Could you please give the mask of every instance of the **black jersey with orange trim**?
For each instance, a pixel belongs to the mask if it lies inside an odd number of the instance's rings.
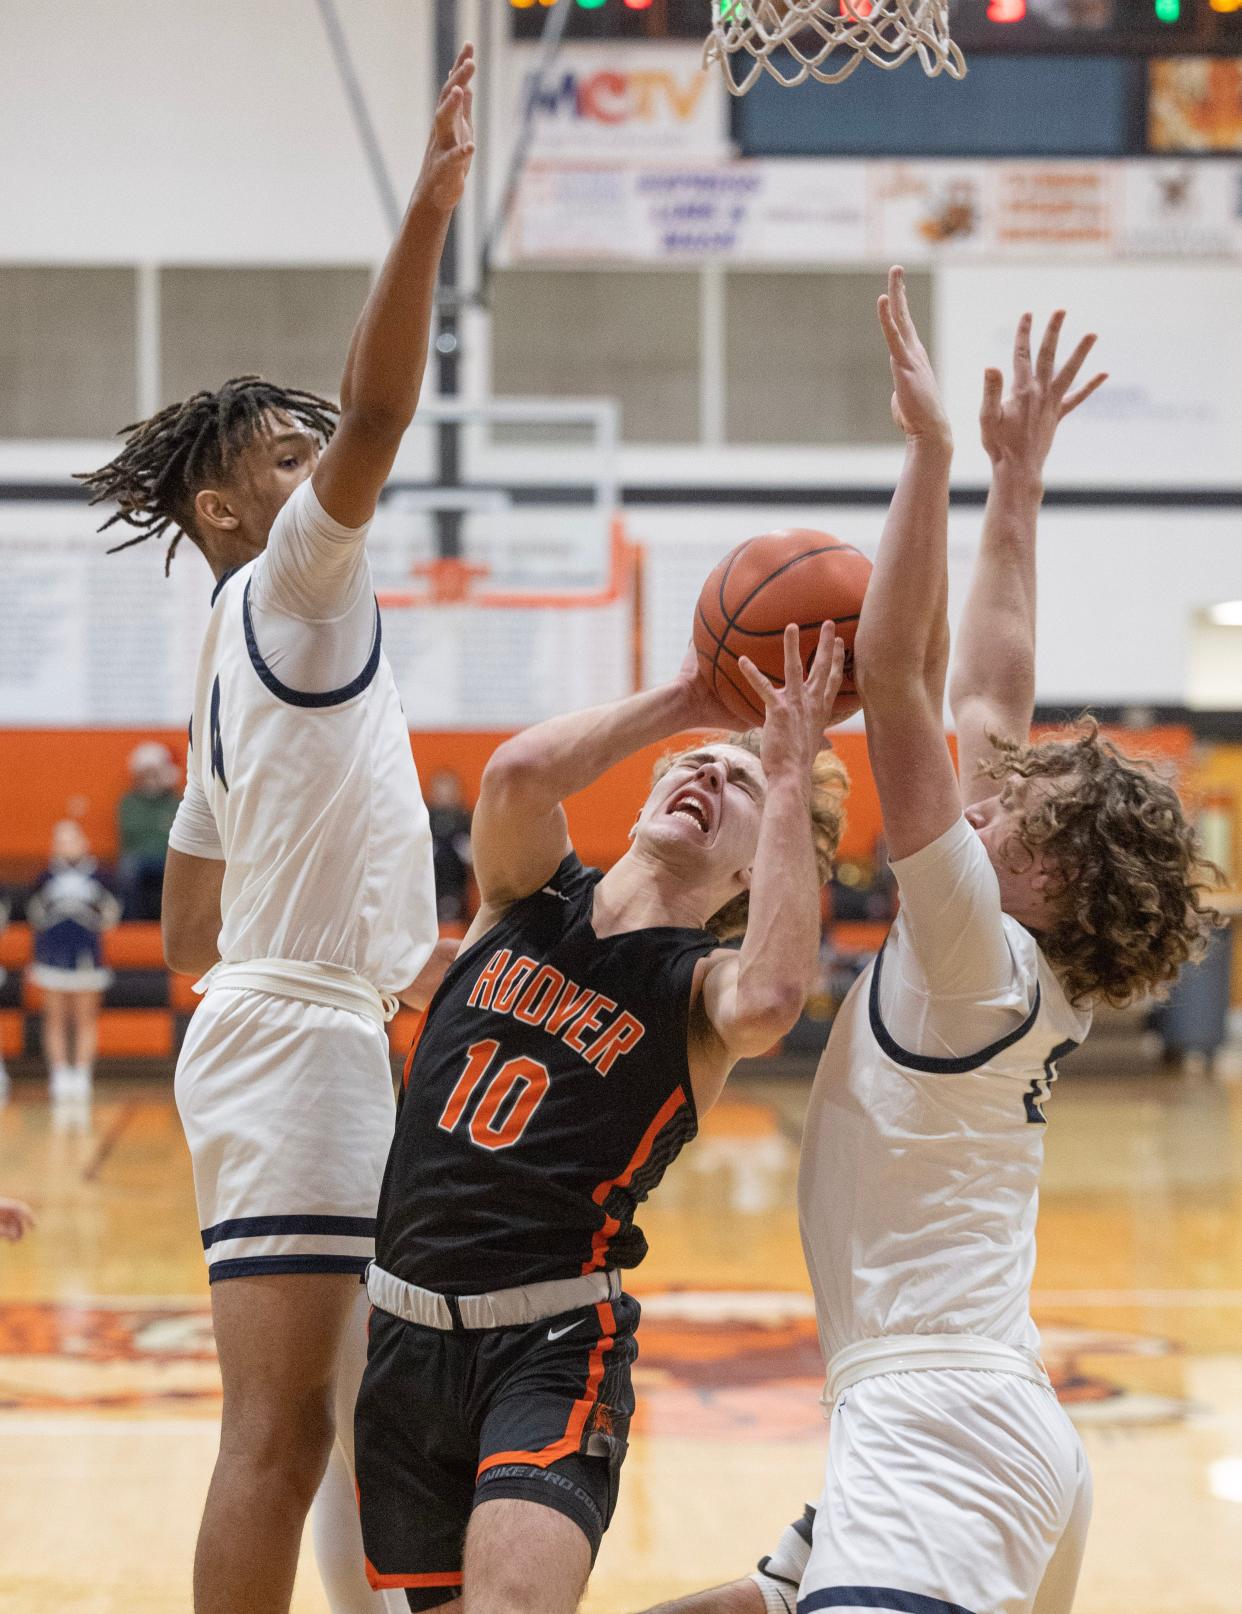
[[[377,1264],[409,1282],[446,1294],[470,1294],[640,1263],[648,1248],[634,1212],[698,1128],[686,1048],[696,963],[719,944],[704,930],[657,926],[601,938],[593,931],[592,910],[599,870],[587,870],[571,852],[546,887],[509,907],[499,922],[453,962],[428,1011],[412,1058],[379,1203]]]

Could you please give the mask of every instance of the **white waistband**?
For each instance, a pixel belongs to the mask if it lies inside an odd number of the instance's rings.
[[[886,1374],[942,1369],[960,1369],[1008,1373],[1051,1388],[1047,1372],[1034,1352],[1009,1346],[984,1337],[946,1334],[892,1336],[859,1342],[835,1353],[829,1363],[823,1402],[829,1412],[847,1389],[864,1379]]]
[[[368,1017],[381,1027],[393,1018],[399,1005],[396,998],[381,992],[359,974],[345,967],[321,963],[268,958],[236,963],[218,963],[195,985],[193,991],[203,994],[217,987],[251,989],[355,1012]]]
[[[406,1321],[443,1330],[509,1327],[532,1323],[576,1309],[616,1298],[621,1293],[620,1274],[614,1269],[563,1280],[555,1280],[476,1295],[451,1297],[410,1284],[372,1262],[365,1271],[367,1294],[373,1305]]]

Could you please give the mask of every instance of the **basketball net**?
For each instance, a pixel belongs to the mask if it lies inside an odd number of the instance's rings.
[[[743,96],[765,70],[783,86],[794,87],[810,78],[833,84],[847,78],[864,59],[884,69],[895,69],[916,54],[929,77],[945,73],[958,80],[967,72],[963,53],[949,35],[949,0],[712,0],[712,29],[704,51],[704,63],[719,62],[730,93]]]

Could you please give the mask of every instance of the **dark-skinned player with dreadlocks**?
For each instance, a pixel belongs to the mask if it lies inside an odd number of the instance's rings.
[[[178,1060],[175,1095],[191,1152],[224,1392],[221,1442],[194,1558],[194,1605],[199,1614],[282,1614],[289,1606],[303,1525],[339,1433],[352,1463],[352,1410],[365,1352],[362,1271],[374,1251],[375,1207],[395,1117],[385,1027],[398,997],[424,1002],[447,961],[438,949],[430,837],[396,685],[384,656],[364,537],[417,401],[426,361],[440,254],[471,163],[472,47],[465,46],[442,90],[422,169],[401,227],[353,335],[337,410],[317,396],[243,376],[128,429],[124,451],[86,481],[96,499],[113,499],[138,540],[172,534],[169,557],[186,537],[205,555],[217,582],[199,666],[185,795],[171,837],[164,892],[164,950],[174,971],[206,974],[205,995]],[[346,1511],[315,1530],[334,1614],[383,1606],[366,1585],[352,1484],[327,1491]]]

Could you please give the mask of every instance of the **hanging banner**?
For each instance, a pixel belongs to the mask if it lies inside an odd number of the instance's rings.
[[[608,165],[563,165],[534,164],[526,175],[508,237],[510,261],[547,258],[687,261],[719,259],[757,262],[850,259],[866,255],[866,196],[863,164],[817,165],[809,175],[801,164],[744,163],[637,168]]]
[[[523,177],[504,243],[504,261],[514,264],[553,260],[824,266],[1040,260],[1107,261],[1151,256],[1236,258],[1242,256],[1242,162],[1101,161],[1013,162],[765,159],[704,162],[548,161],[532,162]]]

